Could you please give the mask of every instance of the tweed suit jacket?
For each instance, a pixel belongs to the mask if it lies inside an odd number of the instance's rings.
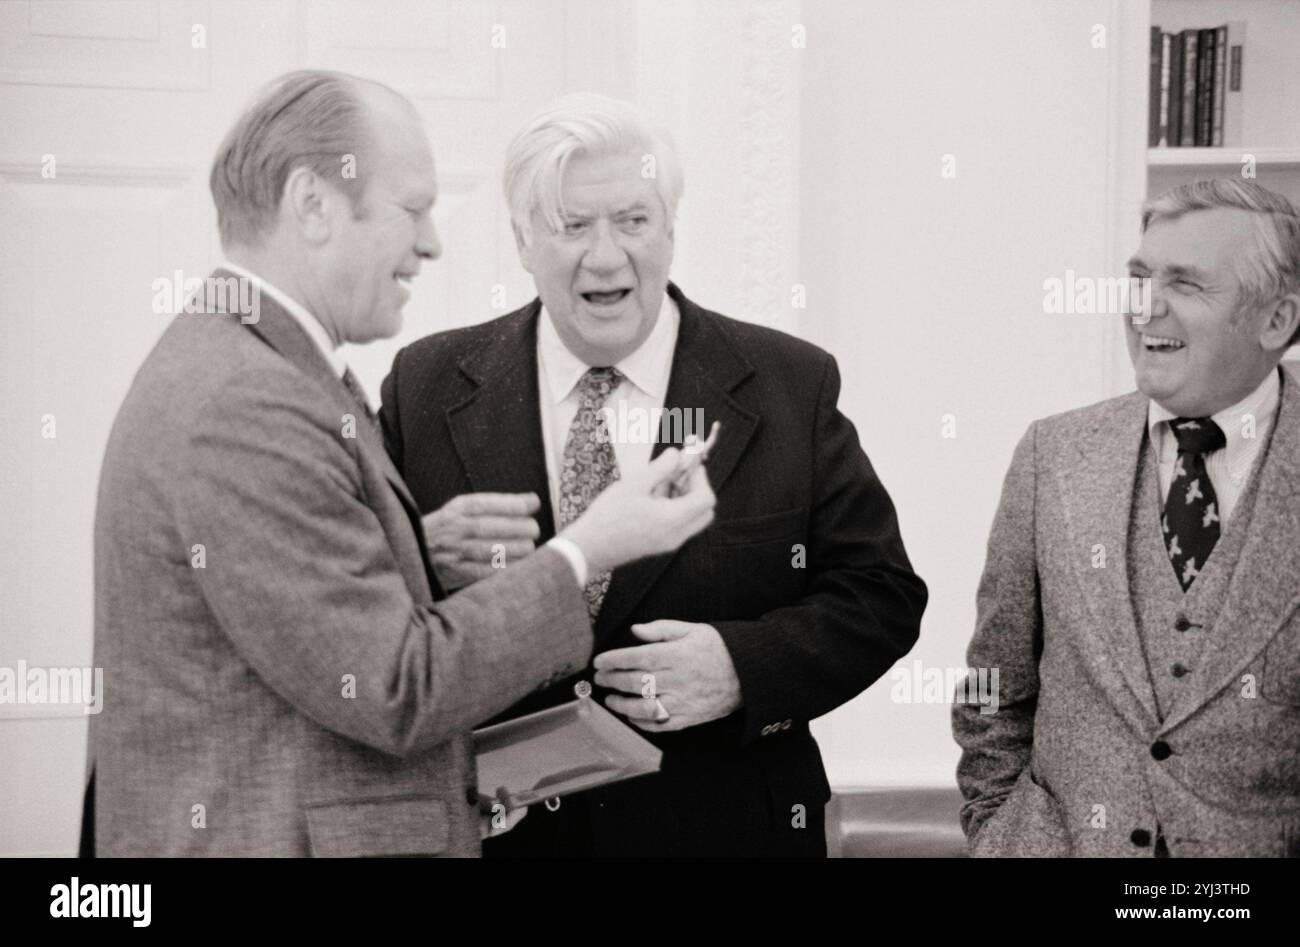
[[[1149,399],[1137,392],[1033,423],[1015,451],[990,538],[968,663],[973,668],[1000,668],[999,709],[988,715],[972,703],[954,705],[954,733],[963,750],[957,776],[966,800],[961,817],[974,855],[1151,855],[1158,825],[1172,855],[1239,856],[1300,855],[1300,390],[1290,368],[1283,370],[1279,415],[1258,474],[1257,496],[1239,558],[1187,689],[1160,719],[1140,640],[1125,565],[1131,516],[1156,515],[1134,500],[1139,454],[1144,445]]]
[[[177,316],[140,369],[115,420],[102,469],[95,525],[95,660],[104,670],[104,706],[89,726],[95,846],[99,855],[476,855],[481,850],[470,729],[538,687],[587,664],[592,638],[586,607],[568,562],[548,549],[501,575],[442,601],[424,553],[417,508],[383,448],[381,436],[294,318],[264,294],[256,323],[213,312]]]

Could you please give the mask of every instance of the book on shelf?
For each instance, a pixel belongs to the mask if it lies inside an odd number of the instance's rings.
[[[1183,30],[1179,35],[1183,48],[1182,109],[1179,143],[1179,147],[1190,147],[1195,145],[1197,117],[1196,108],[1197,103],[1198,53],[1199,30]]]
[[[1168,146],[1170,129],[1169,122],[1172,35],[1161,32],[1157,26],[1154,30],[1160,38],[1160,53],[1161,59],[1159,77],[1159,96],[1156,104],[1158,112],[1156,117],[1157,129],[1156,146]]]
[[[1168,102],[1168,112],[1166,119],[1168,130],[1167,144],[1171,147],[1178,147],[1181,135],[1183,45],[1178,36],[1173,34],[1165,34],[1170,44],[1171,69],[1170,88]]]
[[[1227,25],[1214,29],[1214,66],[1211,131],[1209,144],[1213,147],[1221,147],[1223,143],[1223,121],[1225,86],[1225,68],[1227,52],[1226,45]]]
[[[1196,87],[1196,123],[1193,145],[1207,147],[1211,144],[1214,91],[1213,87],[1215,46],[1217,30],[1213,29],[1203,29],[1198,31],[1198,67]]]
[[[1241,144],[1242,68],[1245,28],[1244,21],[1231,21],[1220,26],[1183,30],[1177,33],[1164,32],[1159,26],[1152,26],[1150,32],[1148,142],[1150,147],[1233,147]]]
[[[1226,42],[1228,49],[1227,78],[1227,86],[1224,97],[1223,136],[1223,146],[1239,146],[1243,144],[1242,120],[1243,107],[1242,98],[1242,59],[1246,30],[1245,21],[1230,21],[1226,28]]]

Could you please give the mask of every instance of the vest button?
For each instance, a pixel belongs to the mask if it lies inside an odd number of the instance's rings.
[[[1130,836],[1130,840],[1136,847],[1145,847],[1150,845],[1151,840],[1150,831],[1143,829],[1135,829]]]
[[[1183,615],[1179,615],[1174,624],[1175,631],[1184,632],[1191,628],[1191,622]]]
[[[1153,758],[1158,761],[1163,761],[1167,759],[1172,755],[1172,751],[1169,745],[1164,741],[1157,741],[1151,747],[1150,751]]]
[[[1186,675],[1190,670],[1180,663],[1176,663],[1171,667],[1171,672],[1175,678],[1181,678]]]
[[[476,787],[472,786],[466,787],[465,798],[468,805],[473,806],[477,806],[479,803],[479,795]]]

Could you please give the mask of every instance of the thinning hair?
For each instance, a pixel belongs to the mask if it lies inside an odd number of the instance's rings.
[[[238,245],[256,246],[273,227],[288,177],[296,169],[304,166],[347,195],[354,216],[360,217],[365,188],[359,175],[345,173],[351,156],[353,169],[372,144],[373,134],[362,92],[365,87],[388,87],[342,73],[319,70],[300,70],[281,76],[264,87],[226,135],[216,154],[210,174],[210,188],[216,207],[223,248]]]
[[[1176,187],[1146,202],[1142,209],[1142,232],[1146,231],[1152,221],[1177,218],[1195,211],[1227,208],[1251,212],[1254,228],[1254,244],[1247,253],[1238,255],[1237,272],[1240,288],[1235,321],[1248,312],[1264,307],[1286,295],[1300,292],[1300,211],[1284,196],[1253,182],[1231,178],[1220,178],[1192,182]],[[1299,326],[1289,341],[1291,345],[1300,344]]]
[[[637,108],[626,102],[590,92],[566,95],[532,117],[507,148],[503,180],[505,195],[512,221],[527,242],[531,237],[531,219],[537,210],[555,231],[562,229],[563,213],[561,190],[566,167],[574,156],[620,155],[639,150],[643,154],[642,174],[652,174],[670,226],[676,217],[677,207],[683,191],[683,175],[671,138],[663,131],[652,127]]]

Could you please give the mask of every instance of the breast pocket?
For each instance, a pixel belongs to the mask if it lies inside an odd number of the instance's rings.
[[[715,521],[705,533],[709,544],[715,546],[733,546],[769,542],[798,536],[803,528],[805,517],[804,511],[795,509],[752,517]]]

